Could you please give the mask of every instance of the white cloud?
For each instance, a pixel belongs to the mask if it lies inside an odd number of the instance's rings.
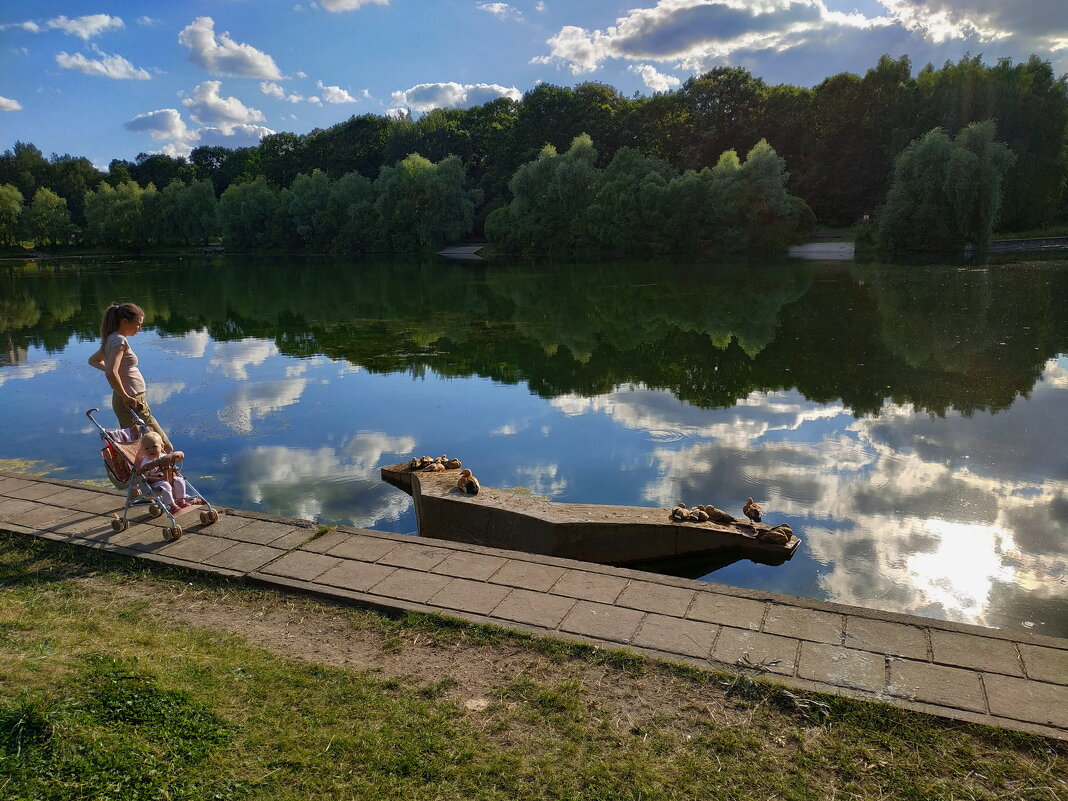
[[[357,10],[363,6],[372,4],[383,5],[389,5],[389,0],[320,0],[320,5],[329,12],[336,13]]]
[[[284,89],[278,83],[267,81],[261,81],[259,87],[264,94],[275,97],[279,99],[284,99],[285,95]]]
[[[227,397],[225,406],[218,411],[218,419],[236,434],[252,434],[255,421],[281,409],[298,403],[307,383],[306,379],[295,378],[282,380],[243,384]]]
[[[271,512],[307,519],[320,519],[363,527],[373,526],[384,520],[395,521],[411,509],[412,502],[409,496],[382,482],[378,470],[385,454],[409,454],[416,444],[412,437],[393,437],[377,432],[360,432],[343,440],[338,447],[327,445],[312,449],[271,446],[260,446],[239,452],[234,459],[235,476],[244,498],[256,504],[269,503]]]
[[[188,109],[191,119],[204,126],[217,126],[224,135],[229,135],[235,126],[248,123],[263,122],[265,118],[262,112],[257,109],[248,107],[235,97],[220,97],[221,81],[206,81],[194,88],[192,97],[184,99],[182,103]]]
[[[248,379],[247,367],[264,363],[270,357],[278,354],[278,349],[272,341],[260,339],[248,339],[217,343],[210,363],[220,368],[227,377],[241,382]]]
[[[551,464],[529,464],[519,465],[515,467],[516,485],[529,489],[533,494],[549,497],[559,497],[566,491],[568,484],[567,480],[559,475],[559,465]]]
[[[20,23],[12,23],[0,24],[0,31],[10,29],[19,29],[33,33],[38,33],[42,31],[42,28],[36,23],[32,21],[28,21]]]
[[[101,59],[91,59],[78,52],[70,55],[64,51],[56,55],[55,60],[60,67],[89,75],[110,78],[120,80],[150,80],[151,76],[146,70],[136,67],[125,58],[119,55],[100,54]]]
[[[285,89],[275,82],[261,81],[259,85],[262,93],[292,103],[304,102],[306,100],[313,101],[297,93],[286,93]]]
[[[629,65],[628,70],[640,76],[647,87],[655,92],[664,92],[679,86],[682,80],[674,76],[661,73],[654,67],[648,64],[641,64],[639,65]]]
[[[71,19],[62,15],[49,20],[44,24],[47,29],[58,29],[87,41],[91,38],[110,29],[119,29],[124,27],[123,19],[105,14],[94,14]]]
[[[161,25],[163,21],[147,16],[141,16],[136,21],[138,25],[149,27],[155,27]]]
[[[0,387],[9,380],[31,379],[43,374],[55,371],[60,365],[59,360],[44,360],[36,362],[19,364],[6,368],[0,372]]]
[[[453,82],[419,84],[406,90],[393,92],[391,98],[395,107],[406,107],[417,112],[429,111],[434,108],[469,108],[503,97],[507,97],[517,101],[521,99],[522,93],[514,87],[508,88],[493,84],[473,84],[463,85]]]
[[[878,0],[905,29],[916,32],[937,43],[953,39],[963,39],[975,36],[981,43],[1008,37],[1020,18],[1029,15],[1020,13],[1020,8],[1007,9],[981,8],[986,4],[981,2],[963,3],[954,0],[952,4],[935,0],[924,0],[923,4],[911,0]],[[1068,10],[1062,4],[1060,11],[1062,30],[1068,17]],[[1010,18],[1001,23],[996,18],[1008,10]],[[1005,29],[998,26],[1005,23]]]
[[[124,124],[125,129],[132,131],[148,133],[153,139],[160,140],[171,139],[184,140],[188,135],[188,129],[178,110],[171,108],[160,109],[138,115]]]
[[[210,17],[198,17],[179,33],[178,42],[190,49],[190,61],[210,73],[225,76],[271,79],[279,79],[283,76],[271,56],[247,44],[240,44],[233,41],[227,31],[216,37],[214,29],[214,20]]]
[[[211,341],[211,336],[206,329],[201,329],[191,331],[179,336],[170,336],[163,338],[159,341],[159,347],[166,352],[189,358],[201,358],[205,355],[208,345]]]
[[[806,42],[814,35],[824,36],[843,28],[865,28],[892,25],[892,21],[886,17],[868,18],[858,13],[848,15],[829,11],[822,0],[784,0],[780,2],[748,3],[741,0],[661,0],[653,8],[632,10],[604,30],[591,31],[575,26],[565,26],[547,41],[551,53],[534,59],[534,63],[561,63],[575,74],[594,71],[608,58],[661,61],[674,60],[691,69],[713,59],[721,59],[740,51],[785,50]]]
[[[349,92],[337,86],[325,86],[321,81],[317,81],[317,86],[322,93],[324,102],[334,104],[359,102]]]
[[[22,105],[15,99],[0,96],[0,111],[15,111],[22,110]]]
[[[476,8],[489,13],[502,20],[509,19],[523,20],[523,15],[519,10],[507,3],[499,2],[486,2],[482,3],[476,3]]]

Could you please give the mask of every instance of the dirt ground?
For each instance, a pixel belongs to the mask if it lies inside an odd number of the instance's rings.
[[[371,673],[379,680],[398,679],[416,687],[446,682],[448,696],[475,715],[497,700],[502,688],[523,677],[547,686],[578,681],[586,704],[612,720],[616,727],[626,730],[657,720],[659,726],[675,729],[685,736],[698,720],[726,725],[752,722],[753,709],[736,703],[717,682],[693,682],[651,661],[642,671],[623,671],[620,667],[577,658],[558,660],[522,643],[481,644],[461,634],[444,643],[417,629],[404,629],[399,635],[367,623],[360,613],[298,597],[271,595],[264,599],[190,586],[179,590],[139,580],[116,584],[93,577],[82,579],[116,600],[123,598],[143,604],[142,614],[150,614],[161,621],[241,635],[254,644],[290,658]]]

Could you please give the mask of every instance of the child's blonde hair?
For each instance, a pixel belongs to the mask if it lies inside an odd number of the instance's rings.
[[[147,450],[149,446],[154,444],[162,450],[163,444],[162,439],[157,432],[150,431],[143,434],[140,439],[141,449],[143,450]]]

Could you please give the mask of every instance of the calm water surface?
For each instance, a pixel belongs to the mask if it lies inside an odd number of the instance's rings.
[[[652,506],[711,503],[737,513],[749,495],[764,503],[770,522],[788,521],[804,542],[785,565],[684,563],[671,571],[737,586],[1068,637],[1068,261],[1039,261],[980,268],[868,266],[805,262],[717,267],[671,264],[618,264],[556,268],[540,264],[356,263],[228,258],[161,261],[87,261],[0,266],[0,420],[0,468],[100,483],[99,439],[83,412],[99,406],[103,423],[113,425],[106,381],[88,366],[101,310],[112,300],[132,300],[147,310],[146,329],[133,340],[158,417],[187,457],[185,472],[217,504],[401,533],[416,533],[412,499],[379,479],[378,467],[421,454],[458,456],[489,486],[525,488],[559,501]]]

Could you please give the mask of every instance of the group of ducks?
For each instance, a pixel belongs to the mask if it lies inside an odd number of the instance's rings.
[[[433,458],[425,456],[411,459],[408,465],[409,471],[432,472],[439,472],[452,469],[460,469],[462,465],[461,460],[443,455]],[[480,485],[477,478],[473,475],[471,470],[465,468],[460,470],[460,474],[455,488],[470,495],[477,495],[480,490]]]
[[[742,522],[727,512],[712,505],[698,505],[688,509],[685,504],[679,503],[671,512],[671,518],[679,522],[711,522],[723,524]],[[780,544],[785,544],[789,542],[792,536],[792,529],[788,524],[784,523],[758,532],[756,536],[758,540]],[[755,523],[761,521],[763,514],[763,508],[750,497],[741,509],[746,518]]]

